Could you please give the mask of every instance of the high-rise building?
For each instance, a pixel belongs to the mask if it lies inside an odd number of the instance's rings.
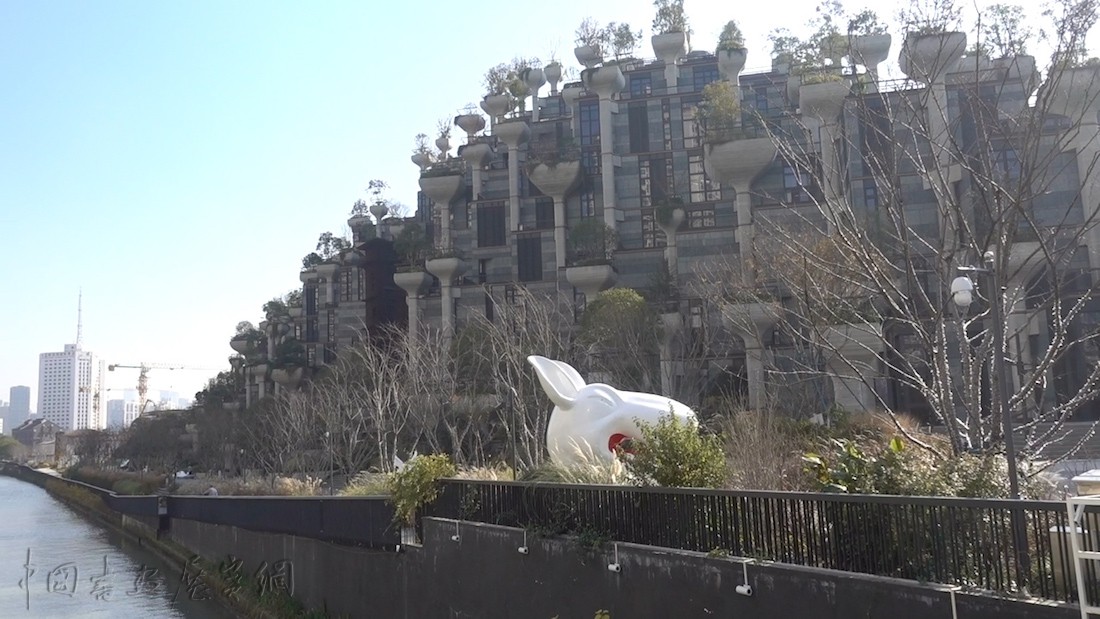
[[[107,402],[107,426],[111,428],[125,428],[130,426],[133,422],[141,413],[141,407],[139,403],[136,399],[113,399]]]
[[[9,389],[10,399],[9,406],[11,414],[18,415],[22,415],[24,419],[30,414],[31,391],[29,386],[14,386]]]
[[[106,362],[99,359],[93,352],[82,350],[82,333],[81,306],[78,302],[78,318],[76,343],[65,345],[63,352],[40,353],[39,376],[39,391],[37,411],[40,418],[50,421],[62,432],[82,429],[104,429],[106,425],[106,403],[104,381],[107,369]]]
[[[62,431],[82,429],[102,429],[106,427],[106,402],[103,397],[106,362],[99,359],[93,352],[81,350],[78,344],[65,345],[63,352],[42,353],[40,357],[38,411],[41,418],[51,421]]]
[[[18,426],[27,420],[30,415],[30,388],[26,386],[15,386],[10,388],[10,403],[4,407],[0,407],[0,417],[2,417],[4,424],[9,430]]]

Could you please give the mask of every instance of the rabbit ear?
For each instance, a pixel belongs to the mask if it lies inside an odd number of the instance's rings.
[[[573,386],[573,394],[588,384],[579,373],[569,364],[561,361],[551,360],[569,379]]]
[[[579,379],[579,374],[566,364],[572,372],[573,376],[559,366],[558,362],[536,355],[527,357],[528,362],[532,365],[544,390],[554,404],[562,409],[568,409],[573,406],[578,389],[576,386],[574,376]]]

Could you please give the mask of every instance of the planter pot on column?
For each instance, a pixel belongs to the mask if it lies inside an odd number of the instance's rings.
[[[946,32],[937,34],[919,35],[909,35],[904,42],[899,59],[899,68],[910,78],[929,83],[939,82],[947,69],[953,66],[965,51],[967,38],[964,32]]]
[[[314,267],[303,269],[300,273],[300,282],[305,283],[315,280],[317,277],[317,273]]]
[[[581,46],[574,49],[575,56],[578,61],[587,68],[591,69],[603,62],[603,58],[598,47],[590,46]]]
[[[485,112],[490,115],[492,121],[495,122],[499,120],[513,108],[513,104],[511,96],[507,94],[502,94],[498,95],[490,95],[485,97],[482,101],[480,105]]]
[[[597,265],[567,267],[566,272],[566,279],[569,284],[581,290],[589,301],[593,300],[598,293],[612,287],[617,279],[617,273],[611,264],[599,264]]]
[[[561,161],[554,165],[540,164],[533,167],[529,173],[529,178],[536,187],[554,200],[554,211],[555,245],[556,263],[559,268],[565,266],[566,240],[566,228],[564,203],[567,196],[580,182],[582,167],[579,161]]]
[[[476,134],[484,129],[486,125],[485,119],[479,114],[471,113],[469,114],[463,114],[456,116],[454,121],[457,126],[467,133],[468,139],[472,139]]]
[[[892,41],[891,35],[887,34],[880,35],[869,35],[855,36],[851,38],[850,52],[854,60],[865,67],[870,75],[873,82],[877,82],[878,65],[887,59]]]
[[[579,83],[572,83],[563,87],[561,94],[563,102],[571,114],[574,106],[584,91],[583,85]]]
[[[751,184],[773,161],[778,150],[770,138],[752,138],[754,139],[739,140],[704,144],[704,166],[708,175],[719,182],[732,186],[739,192],[748,191]]]
[[[288,314],[292,320],[300,319],[304,313],[304,309],[299,306],[292,306],[288,308]]]
[[[410,160],[419,167],[422,171],[428,168],[432,163],[432,157],[430,153],[422,152],[424,153],[416,153],[411,156]]]
[[[425,293],[428,289],[431,283],[431,279],[429,275],[422,271],[414,271],[410,272],[401,272],[395,273],[393,278],[396,285],[401,288],[411,297],[419,296]]]
[[[1045,97],[1049,101],[1048,112],[1064,116],[1069,119],[1071,125],[1082,124],[1093,125],[1097,124],[1097,113],[1100,108],[1100,67],[1085,66],[1066,69],[1052,79],[1048,79],[1040,88],[1039,97]],[[1090,133],[1081,132],[1086,140],[1094,140]]]
[[[466,265],[460,258],[453,257],[429,259],[426,263],[426,267],[427,271],[438,278],[442,285],[449,285],[458,276],[466,271]]]
[[[777,303],[767,303],[753,302],[747,303],[728,304],[723,310],[722,316],[728,327],[743,338],[746,352],[746,368],[749,396],[749,407],[758,410],[766,403],[767,393],[765,382],[765,350],[763,344],[765,332],[773,327],[778,320],[782,307]]]
[[[877,404],[873,388],[873,380],[879,374],[880,354],[885,347],[881,323],[855,323],[822,327],[823,353],[834,389],[834,405],[850,412],[860,412],[874,410]]]
[[[729,82],[736,84],[740,73],[744,68],[747,57],[747,50],[743,49],[729,49],[727,50],[718,50],[717,54],[719,73]]]
[[[449,151],[451,147],[449,137],[441,136],[435,140],[435,145],[439,150],[442,156],[442,158],[446,159],[448,155]]]
[[[296,388],[300,383],[304,377],[305,368],[299,367],[293,368],[280,368],[272,370],[271,377],[273,381],[287,388],[292,389]]]
[[[686,35],[682,32],[671,32],[651,36],[651,43],[655,56],[664,62],[666,85],[670,88],[677,86],[679,71],[676,63],[686,52]]]
[[[235,338],[230,341],[230,347],[236,352],[243,355],[249,353],[252,347],[251,340],[242,338]]]
[[[831,124],[837,121],[843,108],[844,101],[850,92],[850,86],[847,81],[839,80],[802,85],[799,90],[800,107],[803,115],[813,118],[825,124]]]
[[[560,63],[553,61],[544,68],[544,74],[547,81],[551,87],[551,95],[559,94],[557,86],[561,79],[562,75],[562,68]]]
[[[582,81],[586,87],[600,95],[601,99],[610,99],[612,95],[621,91],[625,87],[626,81],[619,65],[606,65],[601,67],[583,70],[581,74]]]

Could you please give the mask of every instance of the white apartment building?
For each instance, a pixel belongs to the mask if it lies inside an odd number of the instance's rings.
[[[107,420],[104,380],[107,369],[106,362],[99,359],[93,352],[82,350],[79,344],[69,344],[64,347],[64,352],[40,353],[39,374],[38,411],[41,418],[51,421],[62,431],[85,429],[105,429]]]

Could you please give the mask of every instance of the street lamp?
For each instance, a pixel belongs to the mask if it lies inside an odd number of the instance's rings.
[[[329,440],[330,436],[330,431],[325,431],[324,435],[329,457],[329,494],[331,497],[334,493],[334,478],[335,474],[334,469],[334,456],[332,442]]]
[[[984,253],[985,267],[958,267],[959,272],[986,275],[990,282],[990,324],[988,328],[993,336],[993,362],[990,370],[998,384],[995,400],[1001,414],[1002,432],[1004,439],[1011,499],[1020,499],[1018,474],[1014,438],[1012,414],[1010,404],[1009,375],[1005,365],[1005,354],[1003,304],[1003,289],[996,266],[996,254],[991,250]],[[1015,544],[1017,552],[1017,578],[1021,586],[1026,586],[1025,578],[1030,574],[1030,560],[1023,518],[1019,510],[1013,509],[1012,516]],[[974,300],[975,283],[967,276],[963,275],[954,279],[951,284],[952,299],[961,310],[967,311]]]

